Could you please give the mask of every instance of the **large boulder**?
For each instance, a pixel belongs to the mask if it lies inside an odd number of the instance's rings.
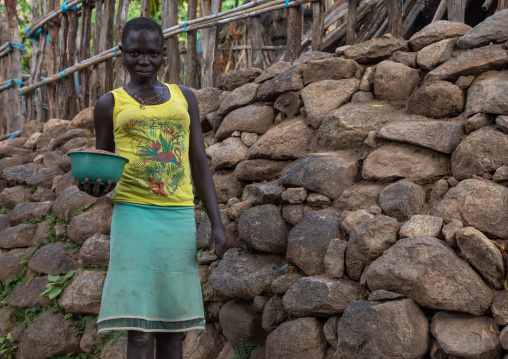
[[[427,74],[424,80],[430,82],[440,80],[456,80],[461,76],[476,75],[487,71],[501,69],[505,67],[508,62],[508,56],[505,50],[495,46],[487,46],[468,51],[453,59],[447,61]]]
[[[313,83],[307,86],[301,91],[301,95],[307,115],[306,120],[309,124],[315,128],[318,128],[325,117],[333,110],[341,106],[350,100],[353,94],[359,90],[360,81],[356,79],[345,79],[343,80],[325,80]]]
[[[294,66],[290,68],[263,83],[259,88],[257,94],[258,99],[262,101],[272,101],[282,94],[286,92],[295,91],[299,91],[304,87],[303,83],[302,74],[302,68],[299,66]]]
[[[43,216],[47,214],[51,211],[52,203],[48,201],[50,203],[32,202],[23,202],[17,205],[13,210],[10,215],[9,221],[11,225],[15,226],[31,219],[35,219]]]
[[[440,20],[432,23],[413,35],[409,40],[409,44],[414,51],[418,51],[431,44],[448,38],[452,38],[463,35],[468,32],[471,28],[470,26],[460,22],[455,22]]]
[[[508,28],[506,25],[508,22],[508,10],[504,9],[489,17],[462,36],[457,43],[458,47],[466,49],[487,45],[492,42],[504,42],[508,40]]]
[[[225,203],[231,198],[237,198],[241,196],[243,188],[242,184],[234,177],[233,173],[229,173],[225,174],[214,174],[213,179],[219,203]]]
[[[295,264],[308,275],[317,275],[324,272],[324,260],[330,241],[337,238],[344,239],[344,235],[340,224],[339,217],[337,213],[322,210],[307,214],[289,233],[288,244],[286,256],[291,262]]]
[[[432,334],[437,340],[439,345],[446,354],[468,359],[495,359],[500,358],[501,350],[501,345],[496,331],[498,327],[492,318],[482,316],[478,317],[462,313],[457,313],[437,312],[432,319],[430,328]]]
[[[275,359],[323,359],[326,355],[326,349],[328,345],[322,331],[322,325],[316,318],[299,318],[282,324],[268,335],[266,342],[265,354],[266,358]]]
[[[310,83],[326,80],[335,80],[348,79],[354,77],[357,72],[362,72],[362,69],[355,61],[336,57],[308,61],[307,65],[303,72],[303,77],[304,85],[308,85]]]
[[[508,165],[508,135],[507,135],[493,127],[484,127],[468,135],[458,146],[452,156],[451,167],[453,175],[457,180],[461,180],[473,177],[475,175],[482,176],[484,173],[494,171],[498,168],[504,165]]]
[[[396,219],[383,215],[378,215],[355,227],[352,231],[349,237],[349,241],[346,252],[346,267],[349,277],[354,280],[359,280],[364,269],[367,266],[380,256],[397,241],[397,236],[400,226]]]
[[[431,183],[448,174],[450,166],[450,161],[449,157],[432,151],[408,145],[396,144],[387,144],[370,153],[364,161],[363,166],[362,177],[367,180],[386,182],[391,182],[401,178],[405,178],[419,184]]]
[[[280,181],[284,186],[303,187],[334,199],[338,197],[343,190],[353,184],[358,172],[358,161],[337,153],[314,153],[306,156],[296,162],[282,174]]]
[[[379,197],[379,204],[386,214],[401,221],[405,221],[420,211],[425,203],[426,195],[425,189],[421,186],[406,180],[402,180],[389,185],[382,190]]]
[[[34,253],[28,263],[28,267],[35,272],[40,272],[53,275],[61,275],[73,270],[78,269],[78,256],[72,248],[65,248],[63,242],[53,242],[45,245]]]
[[[5,248],[7,249],[19,247],[29,247],[33,244],[34,232],[34,227],[29,224],[19,224],[19,225],[12,227],[0,232],[0,248]]]
[[[419,359],[424,358],[430,343],[429,326],[427,318],[420,308],[411,299],[403,299],[393,301],[379,302],[355,301],[348,306],[338,323],[338,346],[337,351],[343,359],[399,358],[412,359]]]
[[[204,131],[209,130],[211,126],[210,125],[207,120],[207,115],[213,112],[218,110],[220,105],[220,96],[222,91],[216,88],[209,87],[201,89],[197,90],[193,90],[198,104],[200,116],[200,120],[201,126]]]
[[[239,346],[242,343],[262,343],[265,339],[265,332],[263,329],[261,316],[253,310],[252,306],[239,300],[232,300],[223,305],[220,310],[219,317],[220,323],[222,327],[223,334],[231,345],[235,348]]]
[[[283,254],[286,252],[288,235],[288,228],[280,213],[280,210],[274,205],[269,204],[258,206],[248,209],[242,214],[238,223],[238,227],[240,239],[246,243],[250,247],[256,250],[270,253]]]
[[[27,164],[23,164],[5,168],[2,173],[2,177],[11,184],[27,184],[31,178],[35,176],[42,167],[41,165],[34,163],[29,163]]]
[[[384,289],[405,295],[426,308],[464,312],[476,315],[481,315],[489,309],[493,296],[492,291],[472,268],[458,257],[453,250],[434,237],[412,237],[400,240],[369,266],[366,275],[367,285],[372,290]]]
[[[67,221],[73,217],[80,208],[84,208],[85,206],[89,206],[97,201],[98,199],[89,195],[84,192],[79,190],[76,186],[70,186],[65,189],[55,200],[52,207],[52,211],[60,221]]]
[[[467,102],[465,111],[465,115],[469,117],[475,114],[480,113],[508,115],[508,104],[503,99],[508,96],[508,71],[501,71],[499,72],[491,72],[483,74],[477,78],[469,88],[467,96]]]
[[[254,102],[256,98],[256,94],[258,89],[260,85],[253,83],[248,83],[228,93],[224,99],[221,103],[217,113],[220,115],[226,115],[235,109],[244,106],[248,105]]]
[[[254,183],[246,186],[242,194],[242,201],[250,201],[254,206],[258,205],[267,204],[273,204],[277,205],[283,202],[281,198],[282,194],[285,190],[285,188],[275,183],[271,184],[260,184]]]
[[[450,59],[453,51],[457,42],[457,38],[450,39],[445,39],[427,46],[418,52],[416,60],[419,66],[424,70],[429,71],[433,69],[440,64]]]
[[[108,235],[97,233],[92,236],[85,241],[81,247],[79,254],[79,265],[82,267],[90,267],[94,265],[102,265],[106,266],[109,265],[110,251],[110,238]]]
[[[240,181],[255,182],[263,181],[268,180],[272,180],[280,177],[282,170],[289,164],[282,161],[275,161],[264,159],[253,159],[240,162],[235,168],[234,175],[236,179]]]
[[[58,299],[58,304],[63,308],[70,312],[88,314],[98,314],[100,309],[100,300],[102,296],[102,291],[106,275],[99,271],[89,270],[79,270],[74,275],[70,283],[63,291]]]
[[[461,89],[454,84],[444,81],[438,81],[427,84],[424,84],[409,97],[407,107],[409,113],[422,115],[438,119],[442,118],[458,116],[463,110],[465,101],[464,100],[464,95]]]
[[[32,253],[31,249],[16,248],[5,253],[0,255],[0,281],[4,284],[7,279],[14,276],[19,273],[23,271],[23,264],[20,262],[30,259]]]
[[[68,129],[74,129],[78,128],[82,129],[86,129],[90,131],[94,131],[94,118],[93,120],[94,107],[89,107],[81,111],[76,115],[75,115],[68,126]]]
[[[233,298],[251,299],[260,294],[271,286],[271,282],[278,276],[282,274],[281,267],[286,263],[281,256],[271,255],[253,254],[234,248],[227,251],[223,258],[219,263],[220,264],[211,271],[208,281],[216,292],[221,296]]]
[[[108,234],[110,230],[111,220],[113,208],[109,203],[100,203],[93,206],[88,210],[81,214],[74,217],[69,224],[68,235],[70,239],[79,244],[83,244],[86,239],[97,233]]]
[[[260,104],[254,104],[234,110],[225,117],[217,131],[216,136],[216,140],[223,140],[230,136],[233,132],[238,131],[248,132],[262,134],[266,132],[273,123],[275,115],[272,107]]]
[[[14,208],[20,203],[27,202],[30,198],[32,193],[27,186],[17,186],[13,187],[8,187],[2,190],[0,194],[0,203],[9,207]]]
[[[362,300],[366,297],[366,290],[358,283],[344,279],[334,280],[325,279],[317,277],[303,277],[288,289],[283,298],[284,309],[292,316],[305,317],[327,317],[331,315],[342,313],[351,302]]]
[[[390,34],[386,34],[379,38],[370,40],[348,47],[344,52],[344,57],[360,63],[375,63],[391,56],[395,51],[408,51],[408,44],[406,40],[395,38]]]
[[[27,279],[18,284],[14,290],[9,295],[5,297],[6,302],[12,307],[21,311],[38,306],[48,306],[52,305],[52,301],[46,296],[40,296],[46,289],[47,284],[49,284],[48,277],[46,276],[40,276],[29,279]]]
[[[385,185],[372,183],[362,183],[358,184],[355,184],[344,190],[341,194],[334,202],[334,207],[342,211],[344,210],[355,211],[373,206],[377,206],[379,196]]]
[[[235,168],[237,164],[247,159],[248,155],[248,148],[243,143],[241,139],[236,137],[230,137],[225,139],[222,143],[222,147],[215,150],[212,156],[212,166],[216,171],[226,169]]]
[[[376,66],[376,70],[374,78],[374,92],[376,99],[397,102],[402,102],[407,100],[413,90],[421,80],[421,76],[419,70],[414,69],[402,64],[390,61],[384,61]]]
[[[257,68],[251,67],[232,71],[222,74],[218,80],[217,86],[221,89],[231,91],[246,84],[251,82],[261,75],[263,71]]]
[[[381,139],[411,144],[448,154],[451,154],[461,142],[464,132],[464,124],[461,122],[437,121],[420,121],[416,122],[411,122],[388,124],[381,128],[376,136]]]
[[[278,61],[263,71],[261,75],[257,77],[254,81],[256,83],[261,83],[274,77],[287,70],[291,68],[292,66],[290,62],[280,61]]]

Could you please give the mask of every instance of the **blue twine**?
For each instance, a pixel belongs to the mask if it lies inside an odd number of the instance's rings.
[[[183,32],[186,32],[186,27],[187,21],[185,21],[183,25]]]
[[[26,27],[25,31],[26,37],[32,40],[33,39],[41,33],[42,29],[43,28],[40,28],[35,32],[33,36],[29,36],[29,28],[31,27]]]
[[[25,87],[21,87],[20,90],[20,97],[23,97],[22,92]]]
[[[15,136],[16,134],[21,132],[21,130],[16,130],[18,131],[14,131],[11,136],[10,139],[12,140]]]
[[[13,52],[9,51],[9,42],[6,42],[5,44],[5,48],[8,54],[10,54]]]
[[[288,8],[289,2],[289,0],[286,0],[285,4],[285,8]]]
[[[46,42],[49,43],[50,41],[50,36],[48,33],[46,36]]]
[[[10,43],[11,47],[19,49],[21,51],[28,49],[26,48],[28,47],[20,43],[12,42]]]
[[[75,91],[78,95],[79,93],[79,86],[78,73],[76,72],[74,72],[75,84]]]
[[[23,85],[23,82],[21,80],[15,79],[9,79],[6,84],[6,88],[8,89],[10,88],[10,84],[11,82],[20,83],[18,84]]]
[[[118,46],[115,46],[114,53],[114,57],[117,57],[117,50]]]
[[[63,76],[64,72],[68,69],[64,69],[60,74],[60,78],[62,79],[65,77]]]
[[[82,4],[78,4],[70,8],[67,8],[67,4],[68,2],[67,0],[61,5],[61,9],[65,12],[68,12],[70,10],[74,10],[80,7],[81,5]]]

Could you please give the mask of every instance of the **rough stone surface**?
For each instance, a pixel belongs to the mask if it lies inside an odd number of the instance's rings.
[[[408,100],[407,107],[409,113],[422,115],[437,119],[457,116],[463,111],[465,102],[464,95],[461,89],[454,84],[444,81],[437,81],[423,85],[410,96]]]
[[[323,120],[329,112],[341,106],[350,100],[352,95],[359,90],[360,81],[356,79],[347,79],[343,80],[325,80],[313,83],[307,86],[301,91],[301,95],[307,115],[306,120],[313,128],[318,128]]]
[[[263,73],[253,81],[256,83],[261,83],[274,77],[287,70],[291,68],[291,64],[290,62],[278,61],[263,71]]]
[[[9,222],[13,226],[23,223],[25,221],[42,216],[49,213],[51,211],[52,203],[28,202],[24,202],[17,205],[13,210],[10,215]]]
[[[393,60],[400,63],[413,68],[417,67],[417,53],[415,52],[395,51],[397,52],[394,52],[391,58]]]
[[[257,181],[272,180],[280,177],[282,170],[287,166],[286,162],[268,160],[266,159],[255,159],[243,161],[236,166],[234,173],[235,178],[240,181],[257,182]]]
[[[327,317],[331,315],[342,313],[351,302],[364,299],[366,295],[366,290],[359,284],[349,280],[341,279],[336,281],[315,277],[304,277],[289,288],[282,299],[286,311],[292,316],[307,317],[311,316],[318,317]]]
[[[248,155],[248,148],[244,144],[240,138],[231,137],[226,139],[222,143],[222,147],[218,148],[213,154],[212,159],[212,167],[214,167],[216,171],[224,169],[235,168],[237,164],[247,159]]]
[[[340,210],[345,210],[354,211],[373,206],[378,204],[379,195],[385,186],[381,184],[364,183],[353,185],[344,190],[334,203],[334,207]]]
[[[219,313],[219,317],[223,332],[229,343],[235,348],[240,344],[240,342],[246,343],[250,342],[255,343],[259,343],[263,342],[265,336],[260,315],[254,312],[251,306],[248,305],[237,300],[233,300],[223,305]]]
[[[326,211],[316,211],[308,214],[290,231],[286,256],[291,262],[295,264],[308,275],[317,275],[324,272],[324,260],[330,241],[334,239],[344,239],[342,229],[340,225],[338,214]],[[312,237],[312,241],[308,240]]]
[[[282,324],[267,336],[265,352],[266,358],[291,359],[320,359],[325,358],[327,343],[322,331],[322,326],[318,320],[314,318],[299,318]]]
[[[302,220],[304,216],[304,212],[303,210],[304,206],[300,204],[296,204],[298,205],[287,205],[283,207],[282,208],[282,216],[285,221],[292,225],[296,225],[297,224]]]
[[[267,255],[247,253],[234,248],[227,251],[217,267],[212,270],[210,274],[209,281],[213,288],[219,295],[232,298],[252,299],[270,287],[274,278],[281,274],[280,269],[284,264],[283,258],[275,255]]]
[[[3,178],[7,181],[12,184],[26,184],[31,177],[35,176],[41,167],[40,165],[33,163],[24,164],[5,168],[2,173]]]
[[[279,111],[287,115],[288,117],[292,117],[296,115],[300,112],[300,108],[303,103],[298,93],[296,92],[286,92],[277,98],[274,103],[274,108]]]
[[[280,276],[273,281],[272,284],[271,290],[276,294],[283,294],[295,283],[302,278],[302,274],[298,273],[292,272]]]
[[[508,104],[503,100],[508,94],[508,71],[504,71],[500,72],[491,72],[483,74],[476,79],[468,90],[467,97],[467,102],[465,110],[465,115],[469,117],[477,113],[508,115]]]
[[[473,227],[467,227],[459,230],[456,234],[457,244],[463,257],[477,270],[488,283],[497,289],[502,289],[504,280],[504,262],[502,254],[495,244],[482,233]]]
[[[419,236],[436,237],[441,233],[441,229],[443,226],[443,220],[438,217],[427,215],[415,215],[410,218],[402,227],[400,231],[400,237],[404,238],[407,237]]]
[[[264,330],[268,333],[272,332],[281,323],[286,319],[288,315],[286,311],[284,310],[282,298],[280,295],[273,295],[268,301],[265,305],[262,316],[262,326]]]
[[[493,179],[494,182],[503,182],[508,181],[508,166],[506,165],[500,166],[502,167],[497,168],[494,174]]]
[[[450,162],[449,157],[432,151],[408,145],[394,144],[387,144],[370,153],[363,164],[362,176],[365,180],[369,180],[384,182],[391,182],[400,178],[404,178],[419,184],[431,183],[448,174],[450,166]]]
[[[76,212],[79,209],[86,205],[94,204],[97,200],[97,199],[81,191],[75,186],[70,186],[63,190],[63,191],[56,199],[53,203],[52,210],[59,220],[64,221],[70,219]]]
[[[506,9],[500,11],[489,17],[479,24],[470,30],[459,39],[457,46],[461,48],[468,49],[487,45],[491,42],[496,42],[500,43],[508,40],[508,30],[506,25],[508,22],[508,12]]]
[[[327,341],[332,347],[335,350],[337,347],[338,341],[337,334],[337,330],[339,318],[338,316],[333,316],[328,319],[324,325],[323,330],[323,332]]]
[[[310,60],[305,68],[303,72],[303,79],[304,85],[325,80],[337,80],[353,78],[357,71],[362,71],[362,68],[354,61],[346,59],[334,57],[328,58],[317,60]]]
[[[490,359],[499,358],[501,353],[501,346],[497,334],[489,330],[490,325],[497,331],[497,325],[492,318],[484,317],[477,317],[462,313],[457,313],[437,312],[432,319],[430,328],[432,334],[437,340],[441,348],[446,354],[458,356],[462,358],[479,359]]]
[[[94,124],[93,117],[94,107],[90,107],[81,111],[73,118],[68,126],[68,129],[80,128],[89,130],[90,131],[94,131]]]
[[[428,321],[421,309],[410,299],[399,300],[381,303],[361,301],[353,302],[345,311],[338,324],[338,351],[344,359],[399,358],[423,358],[428,349],[430,340]]]
[[[240,239],[246,243],[250,247],[256,250],[270,253],[283,254],[286,252],[288,235],[289,231],[286,224],[282,218],[279,210],[275,205],[267,204],[268,205],[257,206],[245,211],[240,218],[238,225]]]
[[[296,162],[282,174],[280,181],[283,185],[287,186],[304,187],[310,190],[317,192],[333,199],[337,198],[343,190],[353,184],[356,175],[358,171],[358,162],[348,158],[339,154],[331,153],[314,153],[306,156]]]
[[[229,73],[222,74],[218,80],[217,86],[223,90],[231,91],[244,85],[254,80],[261,75],[263,71],[257,68],[247,68],[227,72]]]
[[[301,187],[299,188],[290,188],[283,192],[282,196],[281,196],[283,200],[293,204],[302,203],[307,197],[307,192],[305,188]]]
[[[453,220],[442,228],[442,233],[445,240],[450,246],[456,246],[456,234],[459,230],[463,228],[463,224],[461,222],[457,220]]]
[[[4,284],[7,279],[14,276],[22,271],[23,265],[19,262],[30,259],[31,255],[31,250],[27,249],[17,248],[0,255],[0,281]]]
[[[233,132],[238,131],[248,132],[261,134],[265,133],[273,122],[275,115],[272,107],[268,106],[254,104],[234,110],[225,117],[217,131],[216,136],[216,140],[223,140],[232,135]]]
[[[207,214],[205,213],[201,220],[197,229],[197,234],[196,232],[197,240],[197,245],[198,249],[204,249],[210,247],[209,243],[212,231],[211,224],[210,220]],[[229,222],[229,215],[227,210],[221,210],[220,213],[221,220],[223,225],[226,226]]]
[[[347,59],[351,59],[361,63],[373,63],[391,56],[395,51],[408,51],[408,43],[404,40],[395,38],[389,34],[387,34],[379,38],[366,41],[349,47],[344,51],[344,55]]]
[[[40,187],[30,196],[30,201],[35,202],[47,202],[53,200],[55,196],[54,192],[48,189]]]
[[[1,203],[9,207],[14,208],[19,204],[28,201],[31,195],[30,189],[26,186],[16,186],[14,187],[10,187],[3,189],[0,195],[0,203]]]
[[[97,322],[94,318],[86,327],[80,341],[80,349],[84,352],[89,354],[93,354],[96,350],[96,349],[101,343],[101,339],[97,332]]]
[[[359,280],[365,267],[367,266],[380,256],[397,241],[397,236],[400,226],[396,219],[382,215],[378,215],[355,227],[350,234],[345,260],[347,272],[350,278],[354,280]]]
[[[493,301],[491,307],[492,313],[495,320],[497,324],[502,325],[508,325],[508,292],[504,291],[495,292]]]
[[[433,69],[438,65],[450,59],[454,48],[457,42],[457,38],[453,38],[451,39],[445,39],[427,46],[418,52],[417,58],[417,62],[420,67],[425,70],[429,71]]]
[[[110,230],[111,218],[113,211],[113,207],[107,203],[101,203],[96,205],[95,205],[88,210],[72,219],[68,229],[68,235],[70,239],[79,244],[83,244],[87,238],[91,237],[93,234],[98,233],[107,234]]]
[[[60,242],[53,242],[45,245],[34,253],[28,263],[28,267],[35,272],[41,272],[46,274],[57,275],[65,274],[71,270],[78,269],[78,255],[73,253],[73,248],[64,248],[64,243]]]
[[[228,93],[228,94],[221,103],[217,113],[220,115],[226,115],[235,109],[244,106],[251,104],[255,101],[257,91],[260,85],[253,83],[248,83],[244,85]]]
[[[407,298],[404,295],[384,290],[377,290],[369,294],[368,300],[371,301],[387,301],[401,299]]]
[[[9,305],[20,311],[37,306],[52,306],[52,301],[46,296],[40,296],[38,295],[46,290],[46,286],[49,282],[47,276],[39,276],[32,278],[29,283],[26,279],[18,285],[5,299]]]
[[[0,248],[7,248],[7,249],[19,247],[28,247],[32,245],[34,234],[33,232],[34,228],[31,224],[20,224],[19,225],[12,227],[0,232]]]
[[[421,79],[419,70],[413,69],[402,64],[390,61],[383,61],[377,65],[374,80],[374,92],[376,99],[396,102],[405,101],[410,95]]]
[[[405,221],[415,214],[417,214],[422,208],[425,202],[426,195],[423,187],[406,180],[403,180],[389,185],[382,190],[380,194],[379,201],[381,207],[386,214],[401,221]]]
[[[332,203],[330,199],[326,196],[322,195],[318,193],[311,193],[307,196],[306,200],[306,204],[314,208],[323,208],[330,207]]]
[[[508,136],[492,127],[484,127],[474,132],[465,138],[459,145],[453,154],[451,163],[453,176],[459,180],[470,178],[475,174],[480,176],[487,172],[493,171],[504,165],[508,165]]]
[[[297,159],[302,157],[308,153],[310,149],[312,137],[312,130],[307,126],[303,120],[299,119],[296,119],[283,122],[270,129],[258,139],[258,140],[249,150],[248,155],[250,159],[259,158],[264,158],[276,160],[282,160]]]
[[[350,234],[355,227],[373,218],[374,216],[365,210],[358,210],[347,215],[344,219],[341,224],[343,229],[347,232],[346,233]]]
[[[79,270],[74,275],[69,285],[62,292],[58,300],[59,305],[63,308],[73,313],[94,314],[98,314],[100,309],[100,302],[98,302],[102,296],[102,290],[106,275],[99,271],[89,270]]]
[[[258,140],[259,136],[258,134],[254,133],[246,132],[242,132],[241,137],[241,139],[246,146],[250,147]]]
[[[369,266],[366,276],[368,286],[372,291],[382,289],[402,294],[412,299],[423,307],[444,310],[464,312],[476,315],[482,315],[489,307],[492,300],[492,292],[474,270],[457,256],[452,250],[437,239],[430,237],[412,237],[400,240]]]
[[[242,201],[249,200],[253,205],[272,204],[280,204],[282,201],[281,196],[285,189],[285,188],[279,185],[275,184],[251,184],[246,186],[242,194]]]
[[[446,39],[464,35],[466,33],[472,28],[464,23],[439,20],[432,23],[413,35],[409,40],[409,44],[414,51],[418,51],[431,44]]]
[[[299,66],[294,66],[279,74],[273,78],[263,83],[259,88],[257,94],[258,99],[262,101],[270,101],[274,100],[283,93],[293,91],[299,91],[304,87],[303,82],[301,69],[299,69]]]
[[[79,254],[79,265],[82,267],[90,267],[95,264],[96,265],[109,265],[110,243],[109,236],[101,233],[96,233],[85,241],[81,247]]]
[[[328,277],[335,278],[339,278],[343,277],[345,264],[345,255],[348,244],[346,241],[338,239],[331,240],[329,245],[324,259],[325,273]]]
[[[226,203],[230,198],[239,197],[241,196],[243,188],[242,184],[236,179],[232,173],[230,174],[214,174],[213,179],[219,203]]]

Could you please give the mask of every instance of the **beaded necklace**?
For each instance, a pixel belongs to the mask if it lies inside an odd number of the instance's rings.
[[[166,86],[163,86],[160,82],[158,83],[162,85],[163,89],[161,93],[151,98],[144,100],[143,100],[132,91],[128,85],[126,85],[127,90],[129,94],[137,100],[140,104],[140,109],[146,109],[146,105],[155,105],[159,103],[164,99],[164,95]],[[151,102],[148,101],[153,101]]]

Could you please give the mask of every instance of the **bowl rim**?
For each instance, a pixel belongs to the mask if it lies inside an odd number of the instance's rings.
[[[112,157],[116,158],[120,158],[126,161],[126,163],[128,163],[130,162],[128,158],[121,156],[117,154],[110,154],[101,152],[87,151],[82,151],[77,150],[79,151],[72,151],[67,153],[67,156],[71,157],[72,160],[72,158],[71,154],[82,153],[97,155],[103,155]]]

